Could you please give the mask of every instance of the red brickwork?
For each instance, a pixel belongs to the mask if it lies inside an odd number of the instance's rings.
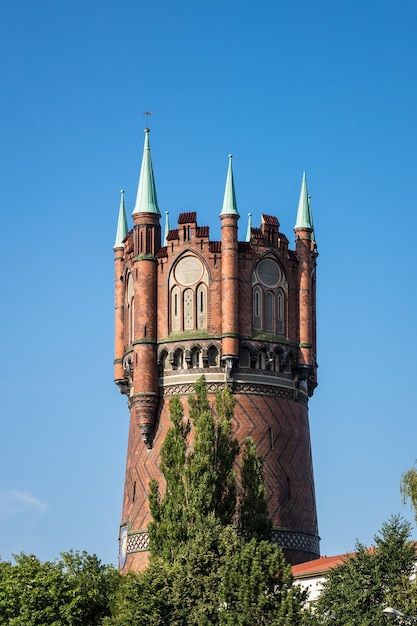
[[[115,378],[120,390],[127,395],[131,412],[121,528],[127,527],[127,546],[123,571],[144,567],[147,561],[146,529],[150,519],[148,503],[149,481],[154,478],[161,482],[159,467],[160,449],[169,426],[168,403],[170,396],[177,392],[185,400],[197,378],[204,373],[211,394],[217,386],[229,384],[236,398],[235,433],[240,442],[250,435],[263,458],[269,509],[278,540],[292,564],[318,557],[318,534],[308,416],[308,399],[316,385],[315,304],[315,253],[308,233],[298,234],[296,252],[288,250],[288,240],[280,231],[276,217],[262,216],[261,228],[252,229],[251,242],[237,242],[237,216],[222,216],[222,242],[210,242],[208,227],[198,226],[196,212],[181,213],[177,228],[170,231],[165,248],[160,245],[159,215],[136,216],[134,231],[125,238],[124,249],[115,249],[116,311]],[[128,303],[127,284],[134,279],[134,303]],[[135,319],[129,321],[129,310]]]

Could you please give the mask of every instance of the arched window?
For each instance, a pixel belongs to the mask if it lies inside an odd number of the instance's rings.
[[[211,346],[208,351],[208,363],[209,367],[214,367],[219,366],[219,352],[217,348],[213,346]]]
[[[260,287],[255,287],[253,294],[253,325],[255,329],[262,329],[262,295]]]
[[[172,369],[169,359],[167,350],[163,350],[160,355],[158,360],[159,370],[161,377],[163,374],[164,370],[167,370]]]
[[[257,367],[259,369],[266,370],[267,368],[267,352],[265,349],[261,349],[258,354],[258,358]]]
[[[183,304],[184,318],[184,330],[194,330],[194,321],[193,308],[194,310],[193,302],[194,298],[193,297],[193,289],[186,289],[183,294],[183,298],[184,306]]]
[[[175,352],[174,354],[174,358],[173,369],[183,369],[184,365],[184,354],[182,349],[178,348]]]
[[[285,297],[288,287],[287,280],[282,268],[277,259],[270,254],[263,256],[254,266],[252,272],[253,300],[253,331],[261,330],[265,332],[281,335],[285,335]]]
[[[284,335],[284,294],[282,289],[280,288],[277,293],[277,334]]]
[[[274,332],[274,295],[269,291],[265,293],[265,330],[268,332]]]
[[[199,348],[197,347],[196,347],[192,349],[191,354],[191,367],[193,368],[197,368],[201,366],[200,360],[201,358],[201,353]]]
[[[196,305],[197,307],[197,329],[205,329],[207,326],[207,290],[205,284],[200,284],[197,289]]]
[[[180,311],[180,290],[176,285],[171,292],[171,330],[174,332],[180,330],[180,318],[181,320]]]
[[[170,332],[202,330],[207,328],[209,304],[209,274],[207,266],[197,255],[187,252],[175,263],[169,273],[169,283],[170,293],[169,306]],[[184,230],[184,236],[191,234],[191,227]]]
[[[250,366],[250,353],[248,349],[244,348],[242,348],[240,352],[239,359],[239,363],[240,367],[249,368]]]

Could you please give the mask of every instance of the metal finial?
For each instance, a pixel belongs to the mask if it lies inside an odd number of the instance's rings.
[[[146,130],[149,130],[149,126],[148,122],[149,120],[149,116],[153,114],[151,113],[153,112],[147,111],[142,113],[145,115],[146,115]]]

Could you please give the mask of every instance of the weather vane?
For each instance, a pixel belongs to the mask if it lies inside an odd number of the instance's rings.
[[[153,112],[147,111],[142,114],[146,115],[146,128],[149,129],[148,120],[149,120],[149,116],[153,114],[151,113]]]

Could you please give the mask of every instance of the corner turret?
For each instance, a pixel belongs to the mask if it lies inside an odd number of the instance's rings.
[[[160,210],[158,206],[149,141],[149,128],[145,132],[144,148],[135,207],[132,214],[134,221],[134,254],[133,258],[135,315],[134,320],[132,343],[135,363],[140,365],[142,375],[134,377],[130,398],[130,406],[136,417],[144,442],[150,448],[159,400],[157,357],[157,323],[155,313],[157,306],[157,264],[156,255],[161,246]]]
[[[123,368],[124,342],[125,329],[124,324],[124,284],[123,280],[124,268],[124,246],[123,242],[128,232],[127,222],[124,201],[124,190],[121,190],[121,194],[118,219],[115,243],[113,248],[115,253],[114,263],[115,261],[115,349],[114,372],[114,379],[117,384],[123,384],[124,375]]]
[[[303,175],[299,199],[296,223],[294,229],[296,237],[296,251],[299,262],[299,272],[298,276],[299,290],[299,345],[301,357],[298,367],[300,380],[306,380],[310,396],[317,384],[316,373],[317,368],[316,359],[315,334],[315,274],[317,251],[314,239],[314,233],[310,199],[308,195],[305,171]]]
[[[232,155],[229,155],[229,162],[222,210],[220,215],[222,234],[222,315],[222,360],[225,365],[226,375],[226,381],[231,379],[233,369],[239,357],[238,310],[238,222],[239,216],[236,199],[232,166]]]

